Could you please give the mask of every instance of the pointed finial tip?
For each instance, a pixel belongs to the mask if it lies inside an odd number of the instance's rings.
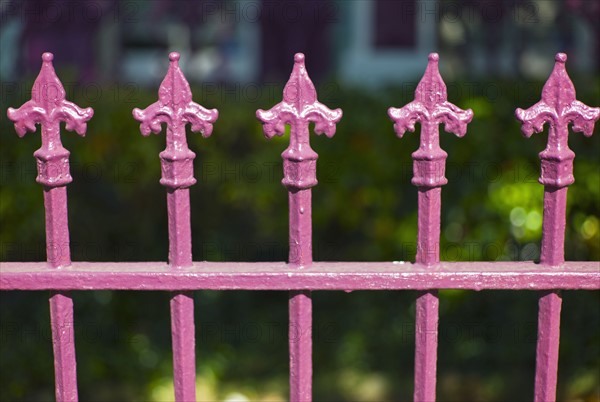
[[[177,52],[171,52],[169,55],[169,60],[172,62],[179,61],[180,57],[180,54]]]
[[[303,63],[305,59],[305,55],[302,53],[296,53],[294,57],[294,61],[297,63]]]
[[[558,62],[565,63],[567,59],[567,55],[564,53],[557,53],[555,57],[555,60]]]
[[[439,61],[439,54],[437,53],[430,53],[428,57],[429,62],[430,61],[434,61],[435,62]]]
[[[48,52],[44,52],[42,56],[42,60],[45,62],[50,62],[52,61],[54,57],[52,53]]]

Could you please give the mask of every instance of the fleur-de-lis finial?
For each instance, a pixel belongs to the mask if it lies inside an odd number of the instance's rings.
[[[448,154],[439,147],[439,132],[438,125],[444,123],[446,131],[451,132],[460,137],[465,135],[468,123],[473,119],[472,109],[464,110],[447,101],[447,93],[446,86],[439,72],[438,65],[439,57],[437,53],[431,53],[428,58],[428,64],[425,72],[415,91],[415,100],[401,108],[389,108],[388,115],[394,123],[395,132],[401,138],[407,130],[414,131],[416,122],[420,122],[422,127],[420,141],[420,148],[412,154],[414,162],[414,175],[412,182],[415,186],[431,188],[446,184],[445,171],[445,160]],[[431,169],[431,162],[435,165],[435,169]]]
[[[600,117],[600,108],[590,107],[577,100],[574,86],[566,71],[565,64],[568,57],[563,53],[558,53],[555,57],[555,65],[542,91],[541,100],[528,109],[517,108],[515,113],[517,118],[522,124],[522,132],[528,138],[535,132],[543,132],[544,125],[548,122],[548,139],[546,148],[539,155],[541,162],[541,173],[539,182],[545,186],[544,205],[544,218],[541,253],[541,262],[553,265],[558,265],[564,262],[564,237],[567,187],[574,182],[573,169],[574,152],[568,147],[568,127],[571,123],[574,132],[582,132],[587,136],[591,136],[595,123]]]
[[[22,137],[27,131],[36,132],[36,124],[41,124],[42,147],[33,154],[38,160],[38,176],[36,180],[47,187],[63,186],[71,182],[68,160],[69,153],[62,145],[60,137],[60,122],[64,122],[67,130],[76,132],[82,136],[86,134],[87,122],[93,115],[93,109],[88,107],[83,109],[65,99],[65,91],[62,84],[56,74],[52,63],[54,54],[46,52],[42,56],[42,66],[32,88],[32,98],[17,109],[9,108],[7,112],[8,118],[13,121],[18,135]]]
[[[135,119],[141,122],[140,129],[142,135],[146,136],[153,132],[158,134],[161,130],[161,124],[165,123],[167,127],[166,138],[166,149],[160,153],[162,171],[161,184],[169,188],[168,196],[169,222],[169,239],[170,243],[169,260],[170,264],[177,267],[192,265],[189,195],[188,187],[196,183],[194,176],[193,165],[194,153],[188,148],[185,128],[186,124],[191,124],[192,131],[201,132],[205,138],[211,135],[214,123],[218,117],[218,111],[214,109],[206,109],[193,101],[190,87],[179,66],[180,54],[172,51],[169,55],[170,64],[166,75],[159,88],[159,100],[143,110],[137,108],[133,109],[133,115]]]
[[[412,184],[419,188],[419,222],[416,259],[418,263],[431,264],[439,262],[439,240],[440,220],[439,213],[441,201],[440,187],[448,182],[445,176],[445,162],[448,154],[439,147],[439,124],[445,123],[445,129],[461,137],[465,135],[468,123],[473,119],[472,109],[464,110],[447,101],[447,91],[446,86],[440,74],[438,64],[440,56],[436,53],[431,53],[428,57],[428,62],[426,70],[415,91],[415,99],[401,108],[388,108],[388,115],[394,123],[394,129],[397,135],[401,138],[407,130],[414,131],[416,122],[421,123],[420,144],[419,149],[412,153],[413,163],[413,173]]]
[[[543,232],[540,262],[552,265],[558,265],[564,262],[564,237],[567,187],[575,181],[573,174],[573,162],[575,155],[568,145],[568,127],[570,123],[574,132],[582,132],[586,136],[591,136],[595,123],[600,117],[600,108],[590,107],[577,100],[574,86],[567,73],[565,65],[567,58],[565,53],[558,53],[555,57],[555,65],[542,91],[541,100],[526,110],[518,108],[515,113],[518,120],[522,122],[522,132],[528,138],[535,132],[542,132],[545,124],[548,123],[548,139],[546,148],[539,155],[541,162],[541,173],[539,182],[545,186]]]
[[[143,110],[136,108],[132,111],[134,118],[141,122],[140,129],[142,135],[147,136],[152,132],[156,134],[161,132],[161,124],[166,122],[167,128],[166,136],[167,148],[159,155],[163,161],[163,175],[161,179],[162,184],[171,188],[182,188],[192,186],[196,181],[193,176],[193,161],[195,154],[188,148],[186,136],[185,125],[190,123],[192,131],[201,133],[204,138],[211,136],[214,122],[218,119],[218,111],[214,109],[207,109],[192,101],[192,95],[190,87],[179,66],[180,54],[172,51],[169,55],[170,64],[168,71],[159,88],[159,100]]]
[[[285,175],[282,183],[288,188],[305,189],[317,185],[316,172],[316,160],[318,156],[311,148],[309,142],[309,122],[315,123],[314,130],[316,134],[324,134],[328,137],[332,137],[335,133],[337,124],[343,115],[341,109],[332,110],[318,102],[315,88],[306,71],[304,54],[298,52],[294,57],[294,63],[293,70],[283,92],[283,101],[266,111],[261,109],[257,110],[256,116],[263,124],[263,130],[266,137],[271,138],[275,135],[283,135],[285,131],[285,125],[289,123],[291,130],[290,145],[283,153]],[[299,168],[306,165],[306,169]]]
[[[192,101],[192,95],[190,87],[179,66],[180,54],[172,51],[169,55],[170,63],[168,71],[159,88],[159,100],[142,111],[136,107],[133,112],[135,118],[141,122],[140,127],[141,133],[146,136],[151,132],[158,134],[161,130],[161,123],[165,123],[174,131],[171,136],[167,131],[167,141],[174,145],[179,141],[185,141],[185,136],[181,137],[175,128],[190,123],[193,132],[200,132],[205,137],[210,137],[213,128],[212,124],[218,119],[218,111],[214,109],[207,109]]]
[[[84,136],[87,128],[86,122],[93,116],[93,108],[83,109],[71,102],[65,100],[65,90],[55,72],[52,61],[54,57],[52,53],[47,52],[42,55],[42,66],[32,88],[32,99],[18,109],[9,108],[7,113],[9,118],[14,122],[17,133],[22,137],[28,131],[34,132],[36,124],[46,124],[51,125],[61,121],[65,121],[67,130],[76,131],[79,135]],[[51,141],[56,138],[45,138]],[[43,133],[41,138],[45,139]]]
[[[548,123],[549,127],[548,142],[545,150],[540,153],[542,164],[540,183],[558,188],[568,186],[574,182],[573,171],[573,160],[575,156],[568,146],[568,125],[572,122],[572,129],[576,132],[581,132],[586,136],[592,136],[594,125],[600,116],[600,108],[590,107],[577,100],[574,86],[567,73],[565,67],[567,55],[559,52],[555,57],[555,63],[554,68],[543,89],[540,101],[528,109],[516,108],[516,118],[522,122],[522,132],[528,138],[535,132],[542,132],[544,124]]]

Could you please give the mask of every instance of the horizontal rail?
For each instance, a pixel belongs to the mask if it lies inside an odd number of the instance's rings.
[[[533,262],[444,262],[430,267],[406,262],[315,262],[310,267],[300,268],[281,262],[248,263],[244,262],[197,262],[190,268],[174,269],[161,262],[133,262],[129,263],[93,262],[76,262],[70,267],[49,270],[46,262],[0,262],[0,290],[158,290],[173,291],[196,290],[412,290],[457,289],[483,290],[488,289],[530,290],[571,289],[594,290],[600,289],[600,261],[587,262],[568,262],[556,267],[540,265]]]

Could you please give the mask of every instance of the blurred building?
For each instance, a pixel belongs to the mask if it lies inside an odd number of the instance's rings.
[[[301,51],[307,54],[307,63],[313,79],[336,78],[349,85],[376,87],[418,77],[422,72],[427,53],[438,50],[442,55],[445,76],[470,75],[521,76],[544,79],[553,61],[553,54],[558,51],[569,52],[570,69],[585,72],[595,71],[600,65],[598,44],[600,12],[600,2],[584,0],[484,0],[480,1],[410,0],[218,0],[196,1],[140,0],[32,0],[22,1],[0,0],[0,71],[3,80],[14,80],[23,75],[34,74],[39,68],[39,55],[44,51],[54,51],[58,64],[73,66],[80,80],[116,80],[155,85],[164,75],[165,53],[176,50],[182,53],[182,63],[190,81],[236,83],[284,81],[289,74],[293,52]]]

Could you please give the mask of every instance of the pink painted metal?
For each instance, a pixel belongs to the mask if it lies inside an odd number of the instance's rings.
[[[236,263],[192,262],[189,187],[194,184],[193,169],[194,153],[188,149],[185,134],[185,123],[208,137],[219,112],[193,104],[190,88],[178,66],[179,54],[171,53],[169,71],[160,88],[158,101],[144,110],[133,110],[143,135],[160,132],[162,123],[167,123],[167,147],[160,155],[162,163],[161,184],[167,187],[169,223],[169,264],[158,262],[134,263],[71,263],[67,216],[66,185],[72,181],[69,171],[68,152],[60,142],[60,121],[65,121],[67,129],[85,135],[87,121],[93,116],[92,108],[82,109],[65,100],[65,92],[52,67],[53,54],[45,53],[41,70],[32,90],[32,99],[16,110],[9,107],[8,114],[20,136],[42,125],[42,147],[34,153],[38,161],[38,182],[43,185],[46,218],[47,262],[1,263],[0,268],[0,290],[49,290],[56,378],[56,396],[59,401],[77,401],[76,366],[73,330],[73,303],[67,292],[71,290],[172,290],[171,308],[176,401],[195,401],[195,351],[193,290],[290,290],[290,400],[310,402],[312,375],[312,290],[374,290],[411,289],[423,292],[417,301],[415,368],[415,400],[435,401],[438,306],[437,289],[523,289],[544,291],[539,301],[538,336],[535,389],[535,401],[554,401],[556,391],[561,299],[558,289],[600,290],[600,262],[564,262],[564,238],[567,186],[573,183],[573,152],[567,147],[568,123],[589,137],[600,114],[600,109],[589,107],[576,100],[574,88],[565,70],[566,55],[558,53],[554,70],[544,88],[541,101],[528,110],[516,109],[525,136],[542,131],[544,123],[549,122],[548,146],[540,155],[542,165],[540,181],[545,187],[541,265],[530,262],[439,262],[440,204],[441,188],[448,180],[444,177],[446,154],[439,146],[438,125],[444,122],[447,131],[463,136],[472,117],[471,110],[463,111],[447,101],[446,87],[438,73],[438,54],[431,54],[426,72],[417,89],[414,101],[399,109],[390,108],[388,112],[400,137],[418,121],[421,125],[421,145],[413,155],[414,183],[419,192],[418,250],[415,264],[400,262],[312,262],[311,188],[316,185],[316,154],[309,145],[309,122],[315,122],[315,132],[332,137],[343,112],[338,109],[332,111],[317,101],[315,89],[306,72],[303,54],[296,54],[293,72],[284,90],[283,101],[268,111],[258,110],[257,117],[263,122],[265,136],[283,135],[286,123],[291,126],[290,146],[284,151],[284,186],[288,189],[290,209],[290,251],[288,263]]]
[[[196,401],[195,337],[194,306],[193,292],[185,291],[174,293],[170,301],[171,324],[173,359],[173,372],[175,395],[175,401]]]
[[[315,262],[301,270],[284,262],[195,262],[191,268],[173,270],[164,262],[75,262],[69,268],[53,271],[47,270],[43,262],[3,262],[0,266],[0,290],[144,290],[149,291],[212,290],[426,290],[441,289],[494,290],[549,290],[553,289],[580,290],[600,290],[600,261],[578,261],[566,262],[558,268],[529,262],[509,262],[505,261],[483,262],[442,262],[433,266],[401,262]]]
[[[162,122],[167,124],[166,148],[160,155],[162,166],[162,176],[160,183],[167,188],[167,197],[169,232],[169,264],[174,270],[192,266],[190,208],[189,187],[196,183],[193,173],[193,161],[195,154],[188,148],[185,128],[186,124],[191,124],[192,131],[201,132],[204,137],[210,136],[213,128],[212,124],[218,119],[217,109],[208,110],[192,101],[192,94],[188,83],[178,65],[180,55],[174,52],[169,55],[170,65],[167,74],[159,89],[159,100],[143,110],[135,108],[132,115],[140,122],[140,132],[146,136],[151,132],[160,133]],[[195,378],[195,335],[193,294],[186,292],[174,293],[171,302],[171,325],[172,329],[175,396],[177,401],[196,401]]]
[[[555,58],[555,66],[543,89],[540,102],[525,110],[519,108],[515,111],[517,119],[522,122],[522,133],[529,138],[534,132],[541,132],[545,123],[549,123],[548,146],[539,154],[541,161],[541,175],[539,180],[544,186],[544,207],[541,254],[541,265],[560,266],[564,264],[564,241],[566,216],[567,187],[574,182],[573,169],[574,152],[568,148],[568,126],[571,122],[574,131],[591,137],[595,123],[600,117],[600,108],[592,108],[576,100],[575,88],[568,75],[565,66],[567,55],[559,52]],[[535,401],[554,401],[556,397],[560,327],[561,296],[558,290],[543,294],[539,302],[538,335],[535,388]]]
[[[538,306],[539,311],[538,316],[538,334],[536,352],[536,367],[534,391],[534,401],[539,402],[556,401],[556,391],[558,372],[558,365],[560,334],[560,320],[562,300],[560,291],[556,290],[543,292],[539,299]]]
[[[416,263],[430,265],[439,264],[440,215],[441,203],[441,186],[447,183],[445,175],[445,161],[448,154],[439,147],[439,124],[445,123],[445,130],[461,137],[465,135],[468,123],[473,119],[473,113],[471,109],[465,111],[448,102],[446,86],[439,72],[438,65],[439,57],[437,53],[431,53],[429,57],[426,72],[415,90],[415,100],[401,108],[389,108],[388,114],[394,123],[394,128],[398,136],[402,137],[407,130],[414,131],[416,121],[421,123],[420,148],[412,154],[414,175],[412,182],[418,189],[418,230]],[[439,300],[436,289],[421,293],[416,302],[416,333],[414,401],[435,401],[438,321]]]
[[[293,70],[283,92],[283,101],[267,111],[259,109],[256,113],[257,117],[264,125],[264,133],[267,138],[284,134],[286,124],[290,125],[291,132],[289,147],[282,153],[284,172],[283,185],[288,189],[289,197],[289,264],[294,267],[302,269],[312,264],[311,188],[317,184],[316,173],[316,161],[319,155],[311,149],[309,141],[309,122],[315,123],[315,133],[332,137],[335,133],[336,125],[342,117],[341,109],[331,110],[317,100],[316,90],[306,71],[304,54],[298,52],[294,57],[294,65]],[[290,292],[289,310],[290,374],[290,400],[295,402],[312,400],[312,303],[309,291]]]
[[[467,125],[473,118],[472,109],[464,110],[447,101],[447,93],[446,86],[439,73],[438,65],[439,55],[433,52],[429,57],[427,68],[415,92],[415,100],[401,108],[389,108],[388,115],[394,123],[395,132],[401,138],[407,130],[414,131],[416,122],[421,123],[420,148],[412,154],[414,176],[411,182],[419,189],[419,212],[417,254],[416,259],[418,263],[429,265],[439,263],[440,208],[441,204],[441,186],[447,183],[445,175],[445,161],[448,154],[439,147],[439,124],[445,124],[446,131],[454,133],[459,137],[463,137],[467,129]]]
[[[36,132],[36,123],[41,126],[42,147],[33,153],[37,160],[38,175],[36,181],[44,186],[44,201],[46,216],[46,239],[47,265],[56,269],[62,269],[71,265],[69,238],[66,185],[72,181],[69,166],[69,151],[62,146],[60,135],[60,123],[65,121],[67,131],[75,130],[79,135],[84,136],[87,128],[86,122],[93,116],[93,110],[89,108],[83,109],[65,99],[65,91],[53,68],[53,53],[43,53],[42,58],[42,67],[32,89],[32,99],[17,109],[9,108],[7,112],[8,118],[13,121],[18,135],[22,137],[28,131]],[[73,302],[67,293],[53,291],[50,301],[53,347],[55,362],[56,400],[61,401],[76,401],[78,397],[77,390],[75,349],[73,325]]]
[[[549,130],[547,147],[539,154],[541,161],[541,174],[539,182],[545,186],[543,235],[542,240],[541,263],[551,265],[561,265],[564,261],[564,240],[567,187],[574,182],[573,171],[573,161],[575,154],[568,146],[568,125],[572,123],[573,132],[582,132],[588,137],[592,135],[595,122],[600,118],[600,108],[591,108],[576,100],[576,94],[575,89],[566,71],[565,64],[568,57],[563,53],[558,53],[555,58],[555,66],[543,89],[541,100],[530,108],[525,110],[518,108],[516,112],[516,118],[522,122],[522,132],[528,138],[535,132],[541,132],[545,123],[548,123]]]

